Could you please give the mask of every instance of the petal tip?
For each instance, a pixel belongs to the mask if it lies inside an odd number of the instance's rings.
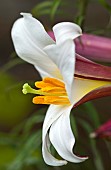
[[[22,15],[24,17],[32,17],[32,14],[30,13],[21,12],[20,15]]]
[[[89,137],[92,138],[96,138],[97,136],[98,135],[94,132],[90,133]]]
[[[80,161],[76,163],[78,163],[83,162],[87,160],[88,159],[90,158],[87,156],[78,156],[78,157]]]
[[[55,36],[57,42],[57,39],[60,39],[60,37],[64,37],[63,36],[65,37],[61,39],[64,39],[62,40],[66,39],[64,40],[69,39],[74,39],[81,35],[82,35],[82,30],[80,26],[74,23],[70,22],[63,22],[59,23],[54,26],[53,25],[53,29]]]
[[[66,161],[64,161],[64,165],[67,165],[68,162]]]

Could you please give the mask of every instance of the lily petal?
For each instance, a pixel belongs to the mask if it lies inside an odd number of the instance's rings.
[[[62,42],[55,45],[50,45],[44,48],[44,50],[47,54],[53,61],[58,67],[62,76],[64,83],[65,81],[66,88],[70,101],[73,102],[72,89],[73,91],[72,85],[74,82],[74,78],[75,62],[75,46],[72,40],[68,40],[63,42]]]
[[[65,165],[67,162],[63,160],[59,160],[55,158],[51,155],[49,147],[50,147],[50,143],[48,135],[48,131],[51,125],[63,114],[64,114],[64,110],[67,111],[68,107],[69,106],[57,105],[59,106],[55,105],[50,105],[46,114],[46,115],[43,125],[42,140],[42,152],[44,160],[48,165],[57,166]]]
[[[82,97],[74,106],[74,107],[78,107],[77,106],[86,102],[92,100],[103,97],[111,96],[111,84],[109,85],[102,86],[91,91]]]
[[[105,80],[107,81],[111,81],[111,67],[106,66],[99,64],[96,63],[91,61],[92,60],[89,60],[77,54],[76,55],[76,61],[75,72],[75,76],[88,79],[102,80],[105,81]]]
[[[44,26],[39,22],[41,21],[39,21],[33,17],[32,18],[32,14],[28,13],[21,13],[21,15],[23,15],[22,21],[23,19],[24,21],[24,25],[27,30],[25,31],[28,31],[31,37],[29,38],[33,38],[33,40],[38,47],[42,49],[43,48],[48,45],[53,44],[55,43],[52,38],[48,35],[44,28]]]
[[[64,110],[64,114],[61,115],[51,126],[49,134],[49,139],[50,137],[51,142],[60,156],[66,160],[71,162],[78,163],[83,161],[87,159],[87,157],[79,157],[73,154],[73,147],[75,143],[75,139],[72,132],[70,124],[70,117],[69,119],[71,108],[73,107],[68,107],[66,111],[66,109]]]
[[[67,163],[67,161],[63,160],[59,160],[54,157],[51,155],[50,146],[51,145],[48,134],[47,134],[43,143],[42,142],[43,147],[42,148],[42,152],[44,160],[46,163],[47,164],[51,166],[60,166],[68,164]]]
[[[76,24],[68,22],[61,22],[63,23],[59,23],[54,26],[53,29],[56,41],[56,43],[59,43],[65,41],[69,39],[73,40],[74,39],[82,34],[82,31],[80,27]]]
[[[54,42],[50,37],[45,30],[43,26],[37,19],[33,18],[31,14],[23,13],[22,12],[23,18],[18,19],[15,23],[14,23],[11,34],[12,34],[12,38],[14,45],[16,51],[19,57],[20,57],[24,60],[36,66],[36,67],[40,73],[43,77],[46,76],[56,77],[55,73],[58,69],[56,65],[54,64],[43,50],[44,47],[51,44],[54,44]]]
[[[74,89],[76,89],[74,95],[73,93],[74,97],[74,105],[76,105],[76,107],[81,99],[81,103],[82,103],[82,99],[85,98],[86,95],[90,94],[93,90],[97,90],[97,89],[106,87],[110,85],[111,87],[111,82],[107,81],[102,81],[94,80],[79,78],[75,77]]]

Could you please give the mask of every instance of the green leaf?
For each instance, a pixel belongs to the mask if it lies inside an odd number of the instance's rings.
[[[43,122],[45,116],[44,115],[46,112],[47,108],[43,107],[45,108],[39,109],[41,108],[37,108],[37,111],[32,113],[31,117],[28,117],[28,118],[24,120],[15,127],[12,129],[11,133],[15,135],[19,135],[19,134],[22,130],[23,134],[22,134],[25,139],[29,134],[30,134],[33,127],[38,125],[39,124]]]
[[[51,20],[53,20],[57,12],[60,13],[60,10],[59,12],[58,8],[62,3],[61,4],[62,0],[51,0],[53,1],[48,1],[42,2],[38,4],[32,9],[32,13],[35,17],[39,17],[45,15],[49,15]]]
[[[93,123],[93,124],[95,127],[96,129],[100,124],[100,122],[97,110],[95,108],[92,102],[86,102],[88,103],[84,103],[83,107],[87,112],[87,113],[91,119]]]
[[[3,72],[5,72],[10,69],[16,66],[16,65],[23,64],[25,62],[19,58],[14,58],[12,59],[7,63],[1,67],[0,71]]]
[[[41,111],[42,112],[45,113],[45,109],[39,110],[41,109],[38,109],[37,114],[38,115],[34,115],[37,113],[33,113],[35,114],[29,118],[26,122],[25,126],[24,127],[24,134],[29,133],[31,129],[33,126],[38,124],[39,123],[43,122],[44,118],[44,115],[41,114],[40,116]]]
[[[37,17],[45,15],[50,15],[50,9],[46,9],[39,11],[39,12]]]
[[[96,147],[96,141],[93,139],[89,138],[91,147],[92,149],[93,156],[94,160],[94,165],[95,163],[96,170],[101,170],[99,169],[104,170],[103,166],[103,162],[101,158],[100,154],[97,148]],[[91,125],[86,121],[81,119],[79,119],[79,122],[87,132],[89,135],[93,130],[93,129]]]
[[[49,14],[50,13],[50,9],[52,4],[52,1],[44,1],[46,2],[42,2],[36,5],[32,10],[33,11],[31,11],[34,16],[38,17],[45,14]]]
[[[60,5],[62,1],[63,0],[54,0],[52,4],[50,15],[52,21],[54,19],[55,15],[57,12],[58,8]]]
[[[73,112],[71,115],[71,123],[72,129],[74,133],[76,138],[78,137],[78,133],[77,126],[74,116]]]
[[[5,145],[13,147],[12,146],[14,147],[18,145],[18,137],[14,136],[14,135],[9,133],[5,133],[1,132],[0,135],[0,147],[2,145],[3,146],[7,146]]]
[[[75,20],[77,24],[79,24],[82,28],[83,30],[84,28],[85,18],[87,9],[89,2],[89,0],[78,0],[77,3],[78,1],[77,5],[78,11],[77,10],[77,15]]]
[[[111,13],[111,4],[110,6],[108,2],[105,1],[107,0],[98,0],[101,5],[105,8]]]
[[[19,151],[13,162],[8,166],[8,170],[21,170],[26,164],[27,166],[27,161],[32,155],[36,150],[37,148],[38,152],[36,152],[36,157],[39,161],[40,157],[40,150],[39,152],[41,141],[41,132],[40,130],[35,133],[29,136],[28,137],[25,143],[20,147],[19,146]],[[32,165],[32,162],[31,163]]]

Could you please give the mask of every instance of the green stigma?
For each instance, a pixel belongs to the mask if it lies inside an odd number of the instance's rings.
[[[63,94],[55,93],[52,94],[52,93],[42,91],[42,89],[37,90],[32,88],[28,83],[25,83],[23,86],[22,92],[24,93],[22,94],[28,94],[29,93],[38,95],[51,96],[63,96]]]
[[[22,94],[32,93],[33,89],[27,84],[29,83],[25,83],[23,86],[22,92],[24,93]]]
[[[41,92],[42,91],[38,90],[31,88],[31,86],[27,83],[25,83],[23,86],[22,92],[24,93],[22,94],[29,94],[27,93],[35,94],[39,94],[40,96]]]

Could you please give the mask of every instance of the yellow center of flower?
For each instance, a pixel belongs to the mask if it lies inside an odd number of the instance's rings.
[[[41,96],[37,96],[33,98],[33,103],[36,104],[48,104],[63,105],[70,104],[70,102],[68,98],[67,93],[65,89],[65,84],[62,82],[54,78],[52,78],[46,77],[48,78],[44,78],[42,81],[36,82],[35,81],[35,86],[40,89],[37,90],[32,88],[26,83],[23,87],[23,90],[22,90],[24,94],[31,93],[36,94]]]

